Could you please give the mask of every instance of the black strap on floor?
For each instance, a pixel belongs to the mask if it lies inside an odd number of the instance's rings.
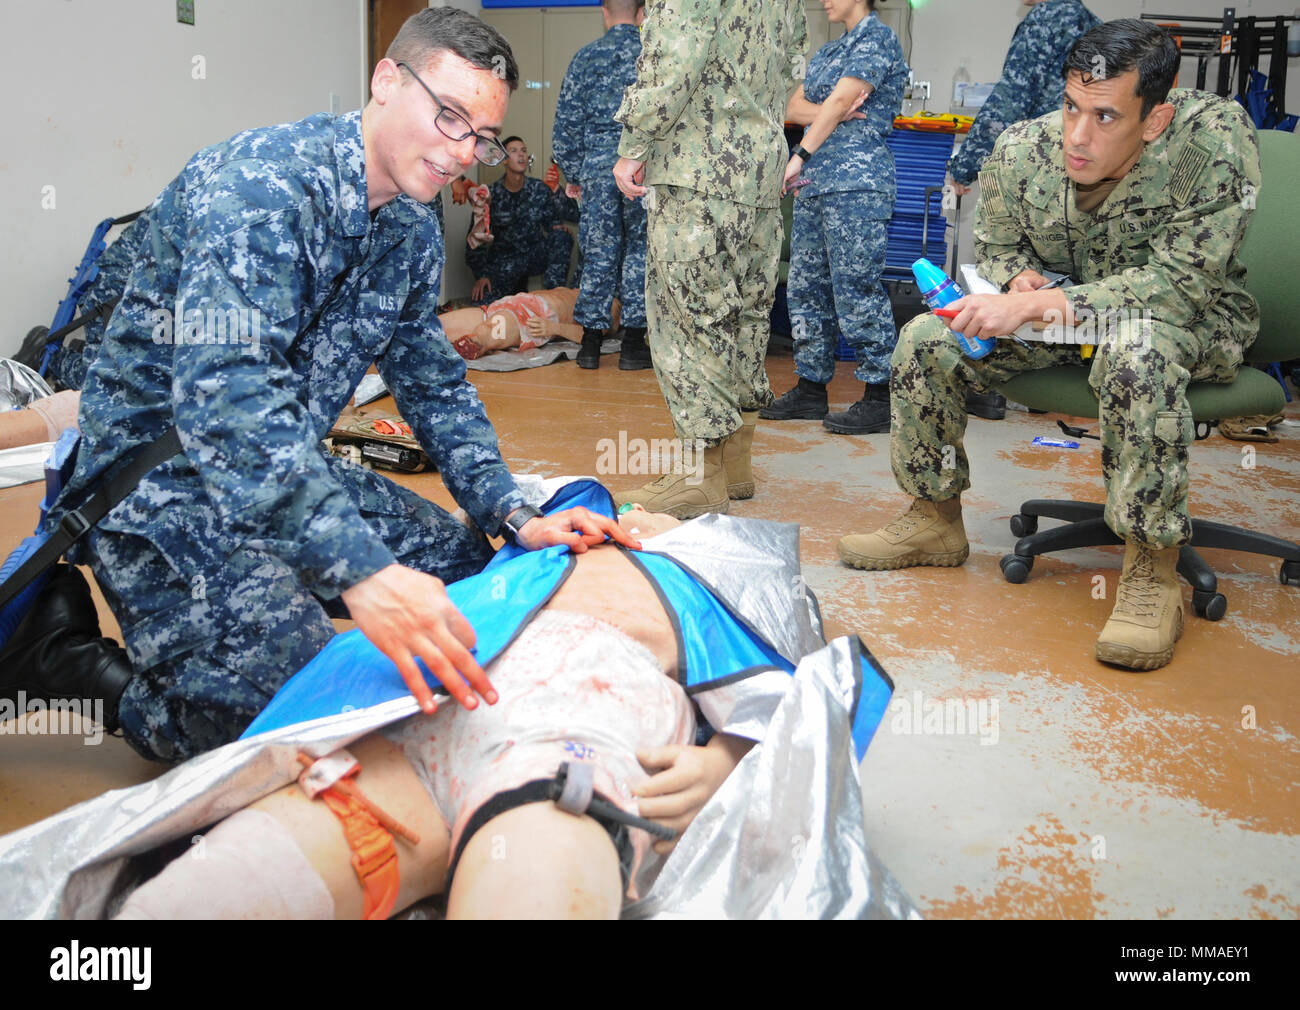
[[[0,610],[4,607],[44,570],[58,562],[66,550],[137,487],[139,482],[149,471],[182,451],[177,430],[173,427],[153,442],[141,449],[113,475],[102,481],[86,503],[66,514],[57,529],[0,587]]]

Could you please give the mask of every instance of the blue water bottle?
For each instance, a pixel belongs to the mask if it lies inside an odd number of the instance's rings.
[[[912,269],[923,298],[932,310],[940,309],[964,297],[964,293],[960,286],[925,257],[914,262]],[[966,356],[975,359],[983,358],[995,347],[995,340],[990,338],[971,338],[953,331]]]

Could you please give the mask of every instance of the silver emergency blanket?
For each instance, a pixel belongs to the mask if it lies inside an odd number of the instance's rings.
[[[502,350],[486,354],[476,359],[466,361],[467,368],[475,370],[503,372],[520,370],[548,365],[560,360],[574,360],[580,351],[580,344],[564,339],[554,339],[540,346],[526,350]],[[601,355],[616,353],[621,347],[621,339],[605,339],[601,345]]]
[[[55,442],[42,442],[0,450],[0,489],[43,480],[45,476],[45,465]]]
[[[53,390],[37,372],[20,362],[6,358],[0,358],[0,411],[25,407],[35,400],[53,395]]]
[[[721,600],[784,654],[802,656],[794,675],[763,672],[696,696],[714,727],[759,741],[690,825],[644,898],[624,910],[629,918],[920,918],[918,910],[872,853],[865,838],[858,767],[850,734],[850,715],[857,669],[848,638],[824,646],[812,593],[771,591],[774,583],[798,590],[797,526],[709,514],[649,541],[646,546],[683,564],[705,582]],[[111,916],[142,879],[148,862],[137,857],[178,839],[183,844],[204,828],[297,778],[299,749],[320,756],[419,709],[413,698],[400,698],[377,706],[318,719],[229,744],[177,767],[155,781],[105,794],[0,839],[0,915],[9,918],[94,918]],[[540,504],[567,479],[517,479],[528,499]]]

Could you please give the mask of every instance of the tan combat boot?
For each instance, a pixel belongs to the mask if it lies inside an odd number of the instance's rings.
[[[869,570],[890,570],[915,566],[936,566],[949,567],[961,565],[969,555],[969,546],[961,516],[960,497],[938,503],[916,498],[909,510],[901,516],[874,533],[844,536],[839,542],[837,548],[840,559],[852,567]]]
[[[1095,655],[1101,661],[1137,670],[1154,670],[1171,661],[1175,644],[1183,631],[1183,611],[1182,594],[1176,570],[1179,548],[1157,549],[1129,541],[1119,582],[1115,606],[1097,642]]]
[[[730,507],[725,468],[723,464],[723,445],[719,445],[697,452],[689,450],[684,454],[680,473],[667,473],[643,487],[619,493],[614,496],[616,507],[631,503],[640,504],[649,512],[664,512],[684,521],[708,513],[728,513]]]
[[[757,420],[759,415],[757,411],[741,411],[742,426],[723,442],[723,460],[726,473],[727,491],[730,499],[748,499],[753,497],[755,487],[751,466],[751,448]]]

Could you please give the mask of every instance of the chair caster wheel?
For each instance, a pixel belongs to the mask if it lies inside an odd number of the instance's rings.
[[[1012,534],[1018,538],[1035,534],[1038,529],[1038,517],[1021,513],[1017,513],[1010,518],[1010,529]]]
[[[1300,584],[1300,562],[1287,560],[1282,563],[1279,573],[1279,582],[1284,585],[1293,584]]]
[[[1213,593],[1193,591],[1193,606],[1197,615],[1212,621],[1220,621],[1225,614],[1227,607],[1226,597],[1220,593]]]
[[[1033,558],[1013,554],[1009,554],[1002,557],[1000,564],[1003,575],[1007,582],[1014,584],[1020,584],[1025,581],[1033,565]]]

